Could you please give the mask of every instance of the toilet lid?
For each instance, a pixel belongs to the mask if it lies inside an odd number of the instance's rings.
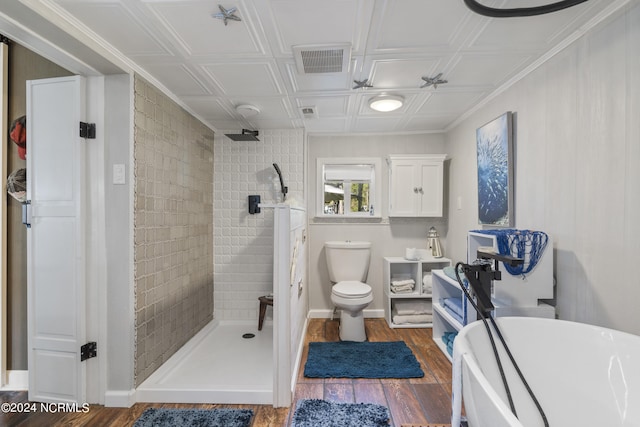
[[[334,285],[332,289],[333,294],[345,298],[359,298],[369,296],[372,290],[370,286],[364,283],[356,281],[342,281]]]

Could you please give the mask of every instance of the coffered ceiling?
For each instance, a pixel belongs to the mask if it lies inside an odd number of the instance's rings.
[[[524,18],[494,19],[479,16],[468,10],[461,0],[19,0],[24,4],[87,45],[118,59],[121,68],[137,71],[166,88],[192,112],[217,130],[306,128],[309,133],[384,133],[444,131],[481,101],[565,43],[571,40],[625,2],[606,0],[593,0],[554,14]],[[336,45],[344,47],[349,58],[345,71],[329,73],[305,73],[297,70],[293,47],[300,46],[307,50],[323,50]],[[369,98],[381,94],[394,94],[404,98],[404,106],[391,113],[376,113],[368,107]],[[504,7],[534,6],[551,2],[536,0],[484,0],[485,5]],[[225,22],[212,16],[220,11],[219,6],[236,9],[234,14],[242,20]],[[422,88],[422,77],[433,77],[440,73],[449,83]],[[246,118],[236,110],[237,105],[249,104],[259,108],[259,114]],[[365,80],[374,87],[354,89],[354,80]],[[302,107],[312,107],[312,113],[305,116]]]

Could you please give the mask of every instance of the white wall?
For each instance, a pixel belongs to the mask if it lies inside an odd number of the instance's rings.
[[[216,133],[214,144],[214,317],[219,320],[258,320],[258,297],[273,292],[272,278],[273,270],[273,209],[262,209],[261,213],[252,215],[248,213],[247,195],[261,195],[261,203],[276,203],[282,201],[279,181],[272,163],[278,163],[283,175],[285,185],[289,187],[288,200],[303,200],[304,184],[304,134],[302,130],[260,130],[259,142],[235,142],[224,136],[225,131]],[[267,315],[270,319],[272,314],[269,308]]]
[[[107,373],[106,383],[107,395],[107,405],[127,405],[127,398],[121,401],[118,397],[126,396],[133,389],[134,367],[134,309],[132,259],[132,201],[133,173],[132,168],[131,102],[132,96],[131,77],[127,75],[113,75],[105,77],[105,134],[104,173],[106,245],[107,264],[106,268],[107,344],[103,348],[106,353]],[[124,164],[126,173],[126,185],[112,185],[112,168],[114,164]]]
[[[448,253],[458,260],[465,260],[466,231],[477,227],[477,192],[475,129],[506,111],[517,112],[515,211],[516,227],[542,230],[554,237],[554,261],[557,280],[557,312],[560,318],[600,325],[640,334],[640,285],[633,268],[640,260],[640,56],[640,6],[636,4],[631,10],[589,33],[489,103],[446,135],[447,149],[452,158],[450,166],[449,231],[447,238]],[[455,206],[457,197],[462,198],[462,210],[457,210]]]
[[[443,218],[388,218],[388,167],[384,159],[390,154],[441,154],[445,152],[444,138],[443,134],[410,134],[412,135],[324,136],[309,136],[308,149],[308,169],[309,261],[309,309],[322,312],[333,310],[333,305],[330,300],[331,286],[328,276],[323,246],[325,241],[334,240],[363,240],[372,242],[371,262],[367,282],[373,289],[374,300],[368,307],[369,315],[382,315],[383,303],[382,259],[386,256],[403,256],[407,247],[426,248],[426,238],[428,229],[432,226],[436,227],[441,236],[447,236],[447,221]],[[382,219],[315,219],[316,199],[316,160],[320,157],[380,157],[382,165],[382,199],[381,208]]]

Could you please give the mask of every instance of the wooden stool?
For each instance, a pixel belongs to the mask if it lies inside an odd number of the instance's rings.
[[[264,319],[266,312],[267,306],[273,306],[273,297],[271,296],[263,296],[259,297],[260,304],[259,311],[259,319],[258,330],[261,331],[263,324]]]

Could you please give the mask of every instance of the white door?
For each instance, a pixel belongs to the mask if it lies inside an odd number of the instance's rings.
[[[85,403],[85,369],[80,360],[80,348],[85,342],[85,232],[83,220],[85,169],[85,140],[79,136],[79,124],[84,118],[85,81],[80,76],[31,81],[27,82],[27,180],[27,196],[30,201],[30,227],[27,232],[28,316],[28,345],[29,397],[30,401]]]
[[[441,217],[443,213],[443,162],[422,162],[419,167],[420,171],[420,183],[419,187],[420,201],[420,207],[418,216],[435,217]]]
[[[417,183],[419,179],[416,175],[418,171],[415,161],[409,160],[392,160],[390,180],[389,197],[390,201],[389,212],[390,216],[416,216],[418,194],[418,188]]]

